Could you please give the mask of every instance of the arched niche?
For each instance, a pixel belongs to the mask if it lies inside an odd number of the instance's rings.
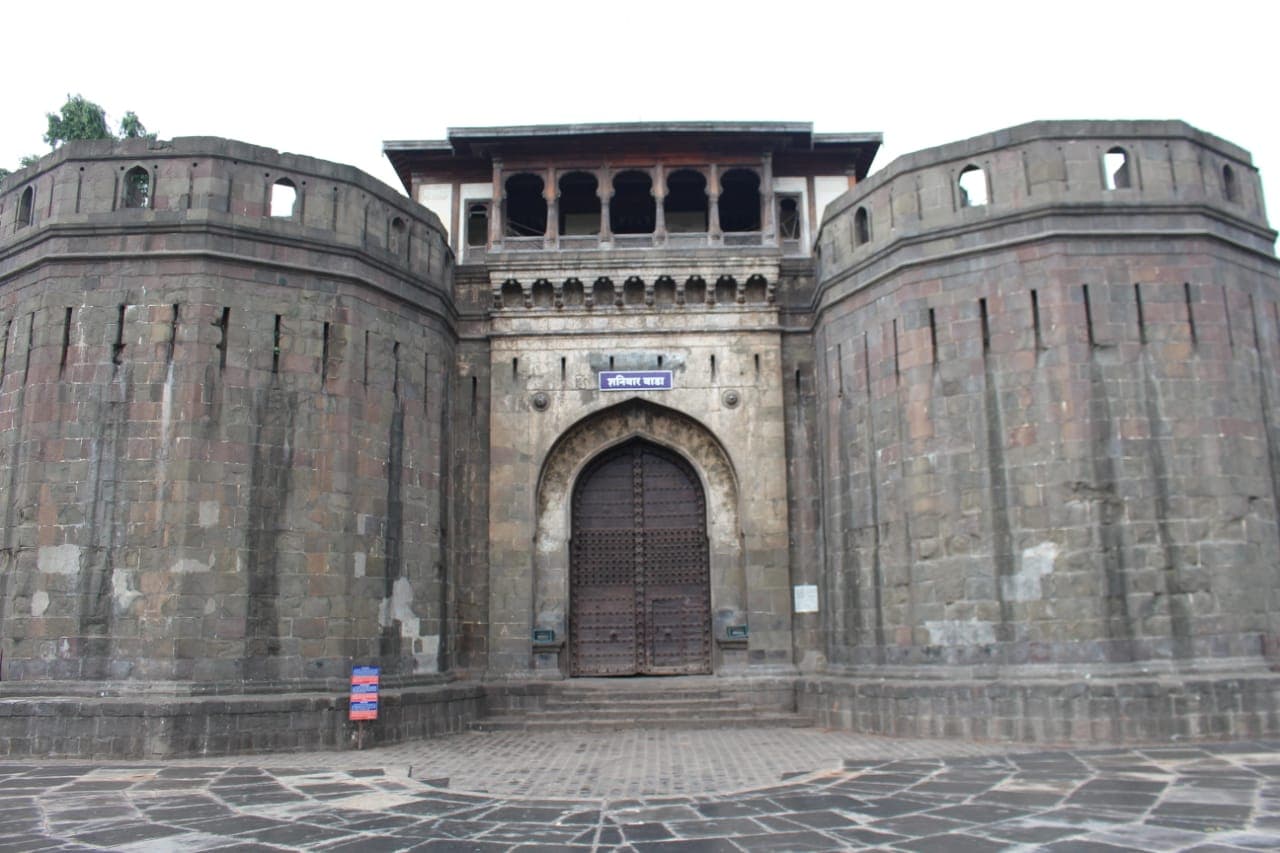
[[[534,558],[533,615],[535,630],[553,630],[558,638],[568,636],[571,500],[575,483],[590,462],[604,452],[634,438],[643,438],[681,456],[699,476],[706,498],[713,638],[725,639],[728,625],[746,625],[748,607],[738,478],[726,449],[707,427],[683,413],[635,397],[589,415],[568,428],[549,450],[538,477]]]

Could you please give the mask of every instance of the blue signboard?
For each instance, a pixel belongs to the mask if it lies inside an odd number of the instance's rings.
[[[669,390],[673,389],[673,380],[672,371],[666,370],[657,370],[653,371],[600,371],[599,376],[599,390],[604,391]]]

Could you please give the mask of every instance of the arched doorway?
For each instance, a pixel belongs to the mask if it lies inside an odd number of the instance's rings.
[[[570,671],[577,676],[700,673],[711,672],[711,616],[706,504],[701,482],[689,464],[675,454],[643,439],[633,439],[603,453],[583,470],[573,491],[570,551]]]

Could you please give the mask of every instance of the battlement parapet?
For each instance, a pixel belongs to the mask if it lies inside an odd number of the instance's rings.
[[[827,283],[874,266],[892,253],[895,265],[930,254],[989,248],[994,239],[1025,240],[1047,230],[1088,234],[1104,231],[1135,230],[1145,232],[1197,230],[1227,239],[1255,252],[1271,255],[1276,234],[1267,223],[1259,174],[1245,149],[1179,121],[1038,121],[901,156],[828,205],[817,241],[821,262],[820,278]]]
[[[308,244],[321,250],[356,253],[400,277],[412,279],[421,287],[446,281],[454,260],[435,214],[353,167],[216,137],[187,137],[170,140],[80,141],[68,143],[32,165],[0,181],[0,250],[12,256],[26,243],[54,233],[74,233],[84,227],[97,235],[143,231],[200,230],[234,232],[237,238],[255,236],[265,241]]]

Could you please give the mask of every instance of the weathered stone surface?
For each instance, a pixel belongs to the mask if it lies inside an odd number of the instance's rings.
[[[352,663],[377,663],[402,696],[446,696],[375,728],[385,741],[453,727],[486,711],[480,691],[449,699],[449,680],[495,680],[494,710],[512,710],[525,681],[570,673],[572,497],[579,475],[602,452],[638,436],[679,455],[696,472],[707,510],[712,668],[716,675],[755,678],[773,703],[780,683],[824,723],[878,732],[1036,740],[1255,736],[1280,732],[1274,674],[1280,647],[1280,282],[1256,173],[1245,150],[1177,122],[1039,122],[903,157],[831,202],[820,228],[803,215],[800,235],[779,232],[780,197],[812,208],[865,173],[808,174],[791,126],[743,127],[715,143],[654,138],[657,152],[632,152],[661,195],[672,167],[706,172],[709,213],[705,233],[560,235],[556,169],[580,169],[598,154],[594,175],[611,176],[614,144],[587,135],[560,155],[543,141],[504,159],[490,152],[458,155],[447,222],[356,170],[215,138],[71,144],[0,182],[0,735],[10,752],[157,755],[343,743],[339,699]],[[504,175],[538,173],[549,207],[543,236],[505,233]],[[724,169],[760,180],[759,232],[733,233],[720,227]],[[663,392],[598,390],[603,370],[671,370],[673,387]],[[482,247],[460,243],[463,192],[489,194],[488,238]],[[123,191],[141,173],[149,188],[141,204]],[[416,172],[405,181],[417,197],[432,196]],[[509,154],[515,129],[488,142]]]

